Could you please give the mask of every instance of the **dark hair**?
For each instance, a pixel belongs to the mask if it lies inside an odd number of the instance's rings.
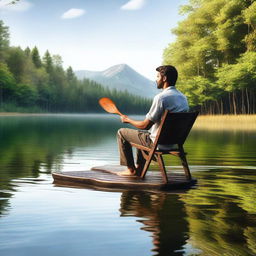
[[[159,73],[163,76],[166,76],[167,78],[167,82],[168,82],[170,86],[175,86],[178,76],[178,73],[175,67],[170,65],[162,65],[164,66],[160,66],[156,68],[156,71],[161,72]]]

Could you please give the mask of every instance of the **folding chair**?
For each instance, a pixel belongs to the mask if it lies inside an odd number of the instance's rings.
[[[162,155],[167,154],[179,157],[181,161],[187,180],[191,180],[191,175],[184,150],[183,145],[196,119],[198,115],[198,112],[186,112],[172,113],[166,110],[163,115],[160,124],[155,140],[152,147],[150,148],[140,145],[133,143],[131,143],[132,146],[141,150],[144,157],[146,161],[143,169],[141,175],[142,180],[144,178],[152,160],[154,156],[158,163],[165,183],[168,183],[168,179],[165,166]],[[177,149],[161,150],[160,144],[161,145],[165,146],[175,144],[177,145]]]

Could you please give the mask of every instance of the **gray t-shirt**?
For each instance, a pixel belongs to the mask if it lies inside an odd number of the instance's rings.
[[[160,124],[161,118],[163,113],[166,109],[172,112],[187,112],[189,109],[188,102],[186,96],[174,87],[176,86],[170,86],[155,96],[153,102],[149,111],[146,116],[146,119],[148,119],[155,123],[153,125],[149,131],[151,140],[154,142]]]

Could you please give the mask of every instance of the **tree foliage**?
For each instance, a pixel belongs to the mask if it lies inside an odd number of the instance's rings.
[[[13,95],[14,90],[15,80],[12,74],[9,70],[7,65],[3,63],[0,62],[0,107],[3,103],[4,99],[7,100],[11,100],[11,96]]]
[[[39,53],[38,49],[36,48],[38,47],[34,47],[32,50],[31,55],[32,60],[36,68],[40,68],[42,65],[41,59]],[[30,53],[26,54],[29,55],[29,54]]]
[[[9,45],[9,36],[8,27],[6,26],[4,26],[4,24],[2,20],[0,20],[0,62],[2,62],[4,60],[6,51],[8,49]]]
[[[172,32],[176,35],[176,41],[168,46],[164,51],[163,56],[163,60],[164,64],[170,64],[176,66],[179,72],[179,85],[188,97],[192,106],[200,106],[203,113],[255,113],[256,109],[255,104],[255,87],[253,86],[256,82],[254,72],[256,65],[254,58],[256,46],[256,1],[250,0],[190,0],[188,5],[182,6],[179,12],[186,16]]]

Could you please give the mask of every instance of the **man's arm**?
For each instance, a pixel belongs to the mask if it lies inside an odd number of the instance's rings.
[[[122,115],[121,117],[121,121],[124,123],[129,123],[135,127],[142,130],[147,130],[151,128],[154,123],[150,120],[148,119],[144,119],[146,120],[140,121],[134,120],[125,115]]]

